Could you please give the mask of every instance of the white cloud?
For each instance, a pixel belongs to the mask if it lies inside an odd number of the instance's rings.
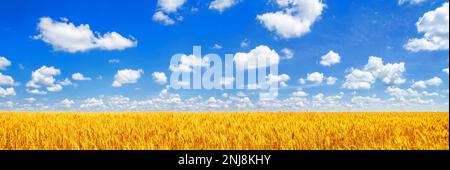
[[[306,84],[306,80],[304,78],[300,78],[299,81],[300,84],[302,85]]]
[[[280,37],[285,38],[301,37],[305,34],[310,32],[310,28],[316,21],[321,16],[322,12],[326,5],[320,0],[294,0],[290,1],[276,1],[281,6],[286,8],[281,11],[262,14],[257,16],[257,19],[270,31],[276,32]]]
[[[341,58],[339,54],[333,51],[329,51],[327,54],[321,57],[321,61],[320,64],[324,66],[329,66],[340,63]]]
[[[62,106],[67,107],[72,107],[73,103],[74,104],[76,103],[72,100],[65,98],[67,99],[65,99],[60,102]]]
[[[103,35],[98,35],[91,30],[89,25],[83,24],[75,27],[74,23],[69,23],[67,19],[63,19],[60,21],[55,21],[48,17],[43,17],[38,24],[38,29],[40,34],[34,37],[35,39],[39,39],[51,45],[55,51],[63,51],[73,53],[79,52],[83,52],[94,49],[111,50],[121,50],[132,47],[136,46],[137,42],[131,39],[128,39],[115,32],[109,32]]]
[[[38,100],[34,99],[36,98],[31,97],[29,98],[28,98],[23,99],[29,103],[32,103]]]
[[[322,93],[320,93],[312,97],[312,102],[313,106],[320,107],[326,106],[337,107],[342,99],[344,94],[342,92],[337,95],[333,96],[326,96]]]
[[[179,15],[174,17],[176,18],[174,19],[171,19],[173,18],[169,16],[169,14],[174,13],[176,13],[178,9],[182,7],[186,2],[188,0],[158,0],[158,5],[157,3],[158,8],[157,13],[156,11],[152,18],[154,21],[161,22],[165,25],[167,26],[172,25],[176,23],[175,19],[181,21],[183,20],[183,16]]]
[[[5,88],[0,87],[0,97],[4,97],[15,96],[16,94],[16,93],[14,88],[9,88],[3,89]]]
[[[286,82],[289,80],[290,80],[290,76],[286,74],[276,75],[269,74],[266,78],[267,84],[271,85],[269,84],[279,83],[281,87],[286,87],[288,86]]]
[[[434,77],[428,80],[424,81],[423,80],[415,82],[411,87],[414,88],[426,89],[429,86],[440,86],[442,83],[442,79],[441,79],[437,77]]]
[[[449,46],[449,3],[447,2],[440,7],[432,11],[426,13],[416,22],[417,31],[424,34],[423,38],[419,38],[409,39],[408,42],[404,46],[406,49],[414,52],[425,51],[448,50]]]
[[[442,71],[448,75],[449,73],[449,68],[444,68]]]
[[[115,32],[109,32],[100,37],[97,38],[95,42],[97,48],[108,50],[123,50],[127,48],[133,47],[137,45],[137,43],[136,41],[132,39],[128,39],[119,34]]]
[[[316,86],[320,85],[324,82],[328,85],[333,85],[336,83],[337,79],[337,78],[330,76],[328,77],[323,74],[323,73],[318,72],[314,72],[312,73],[308,73],[306,77],[307,78],[301,78],[297,81],[302,85],[308,84],[308,82],[310,82],[309,86]]]
[[[337,78],[330,76],[331,77],[327,77],[326,82],[327,85],[334,85],[336,83],[337,79]]]
[[[162,84],[166,84],[167,82],[167,77],[165,73],[163,72],[154,72],[152,75],[153,78],[155,82],[162,85]]]
[[[429,93],[431,92],[423,91],[422,90],[422,95],[425,96],[439,96],[439,94],[435,92]]]
[[[346,81],[343,85],[344,88],[353,90],[360,89],[370,89],[373,83],[375,83],[376,79],[381,79],[384,84],[390,85],[394,84],[395,85],[399,85],[405,83],[407,79],[404,79],[403,75],[406,71],[404,62],[396,63],[392,64],[392,63],[383,64],[382,58],[371,56],[368,61],[363,70],[357,69],[352,69],[346,77]]]
[[[280,57],[277,52],[264,45],[261,45],[252,50],[248,53],[236,53],[234,57],[234,61],[239,69],[252,69],[268,67],[272,65],[273,65],[279,64],[280,58]]]
[[[238,0],[214,0],[214,1],[210,3],[209,8],[210,9],[216,10],[220,12],[221,13],[226,9],[231,7],[238,3]]]
[[[308,74],[306,80],[314,83],[315,84],[320,84],[322,83],[324,79],[324,75],[323,73],[316,72]]]
[[[175,24],[175,21],[169,17],[169,16],[164,13],[160,11],[159,11],[155,13],[152,18],[154,20],[152,21],[162,22],[165,26],[166,24],[166,26]]]
[[[346,80],[342,87],[348,89],[356,90],[359,89],[370,89],[375,81],[375,78],[371,72],[370,74],[370,72],[357,69],[352,69],[348,75],[346,76]]]
[[[209,66],[209,60],[207,57],[203,58],[203,59],[194,55],[188,55],[190,56],[184,55],[180,57],[180,63],[177,65],[170,65],[169,68],[172,72],[192,72],[194,68],[200,67],[204,67]]]
[[[167,13],[171,13],[176,12],[179,8],[183,6],[187,0],[158,0],[157,6],[163,11]]]
[[[375,95],[371,96],[352,96],[351,100],[349,101],[353,104],[361,106],[368,106],[376,104],[382,103],[382,100]]]
[[[0,85],[14,86],[16,84],[14,79],[10,76],[6,75],[3,75],[1,72],[0,75]]]
[[[406,90],[396,87],[391,87],[393,86],[389,87],[385,90],[386,93],[399,99],[404,99],[406,97],[420,97],[421,95],[420,93],[412,89],[408,89]]]
[[[74,73],[73,75],[72,73],[72,78],[73,80],[84,81],[93,80],[89,77],[85,77],[83,74],[79,73]]]
[[[6,58],[2,56],[0,56],[0,70],[7,70],[5,69],[11,65],[11,62]]]
[[[63,86],[59,84],[55,84],[54,86],[47,87],[47,90],[50,92],[58,92],[62,90],[63,88]]]
[[[416,82],[410,87],[415,88],[419,88],[423,89],[427,88],[427,84],[426,81],[418,81]]]
[[[103,100],[104,99],[90,98],[83,101],[85,102],[79,106],[82,108],[90,108],[94,107],[99,108],[104,108],[105,106]]]
[[[286,48],[283,48],[281,51],[284,57],[284,59],[292,59],[294,56],[294,51],[290,49]]]
[[[44,95],[48,93],[46,91],[42,91],[38,89],[26,89],[27,92],[31,94],[42,95]]]
[[[126,69],[122,70],[119,70],[115,76],[114,77],[115,79],[112,85],[114,87],[122,87],[122,85],[127,84],[133,84],[138,82],[138,81],[144,73],[143,70],[137,70]]]
[[[408,3],[411,4],[416,5],[414,4],[419,4],[425,2],[425,0],[398,0],[398,4],[401,5]]]
[[[9,108],[10,109],[14,107],[14,105],[15,105],[17,104],[11,101],[7,101],[5,102],[0,102],[0,108]]]
[[[291,4],[295,3],[297,1],[295,0],[276,0],[277,5],[279,5],[281,7],[286,7],[290,5]]]
[[[363,68],[367,71],[371,72],[375,77],[381,79],[383,83],[388,84],[393,84],[397,85],[405,83],[406,81],[403,77],[403,73],[406,72],[405,65],[406,64],[402,62],[400,63],[393,63],[395,64],[388,63],[384,65],[383,62],[382,58],[371,56],[369,59],[368,64]]]
[[[307,97],[309,94],[302,90],[299,90],[295,91],[293,94],[292,92],[292,96],[297,97]]]
[[[42,66],[41,68],[32,72],[32,78],[26,85],[27,88],[34,88],[26,90],[30,93],[35,94],[46,94],[46,92],[44,91],[39,90],[39,88],[46,88],[47,91],[52,92],[58,92],[62,90],[64,85],[65,86],[69,84],[67,84],[68,82],[67,81],[59,82],[58,83],[54,76],[57,76],[61,74],[60,70],[53,67]]]
[[[427,85],[434,86],[440,86],[442,84],[442,80],[440,78],[436,77],[433,78],[429,80],[427,80]]]

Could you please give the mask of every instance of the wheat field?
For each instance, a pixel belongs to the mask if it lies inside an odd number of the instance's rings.
[[[449,150],[449,113],[100,113],[42,113],[20,112],[1,112],[0,117],[0,150],[7,150],[229,150],[324,150]]]

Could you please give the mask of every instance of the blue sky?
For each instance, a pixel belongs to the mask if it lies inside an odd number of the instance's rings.
[[[82,0],[57,3],[51,0],[34,1],[28,0],[0,2],[0,57],[0,106],[0,110],[84,110],[124,110],[153,111],[164,110],[221,111],[236,110],[351,111],[374,111],[407,110],[448,111],[448,64],[448,1],[438,0],[370,0],[365,1],[309,0],[157,0],[113,1],[100,0],[92,1]],[[279,89],[279,97],[274,101],[263,101],[257,97],[260,90],[172,90],[164,78],[153,73],[164,73],[168,80],[172,72],[169,68],[171,56],[178,53],[192,54],[192,48],[197,45],[202,47],[202,54],[215,53],[220,55],[242,53],[249,57],[252,50],[256,51],[262,46],[275,51],[279,61],[279,73],[287,75],[288,79],[278,79],[279,83],[287,84]],[[286,56],[286,51],[290,51],[293,55]],[[77,77],[75,73],[83,74]]]

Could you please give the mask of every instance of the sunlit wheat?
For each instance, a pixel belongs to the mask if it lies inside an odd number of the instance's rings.
[[[256,149],[281,150],[341,150],[354,149],[361,150],[386,149],[403,150],[410,149],[449,150],[449,113],[443,113],[101,113],[38,113],[6,112],[0,114],[0,149],[17,149],[21,150],[36,149],[62,149],[77,150],[81,149],[138,150],[184,150],[237,149],[241,150]]]

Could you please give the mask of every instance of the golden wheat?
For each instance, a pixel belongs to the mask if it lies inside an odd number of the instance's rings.
[[[0,114],[0,149],[15,150],[43,149],[60,150],[151,150],[208,150],[212,149],[217,150],[233,149],[244,150],[262,149],[273,150],[405,150],[413,149],[440,150],[449,150],[449,113],[443,113],[45,113],[5,112]]]

